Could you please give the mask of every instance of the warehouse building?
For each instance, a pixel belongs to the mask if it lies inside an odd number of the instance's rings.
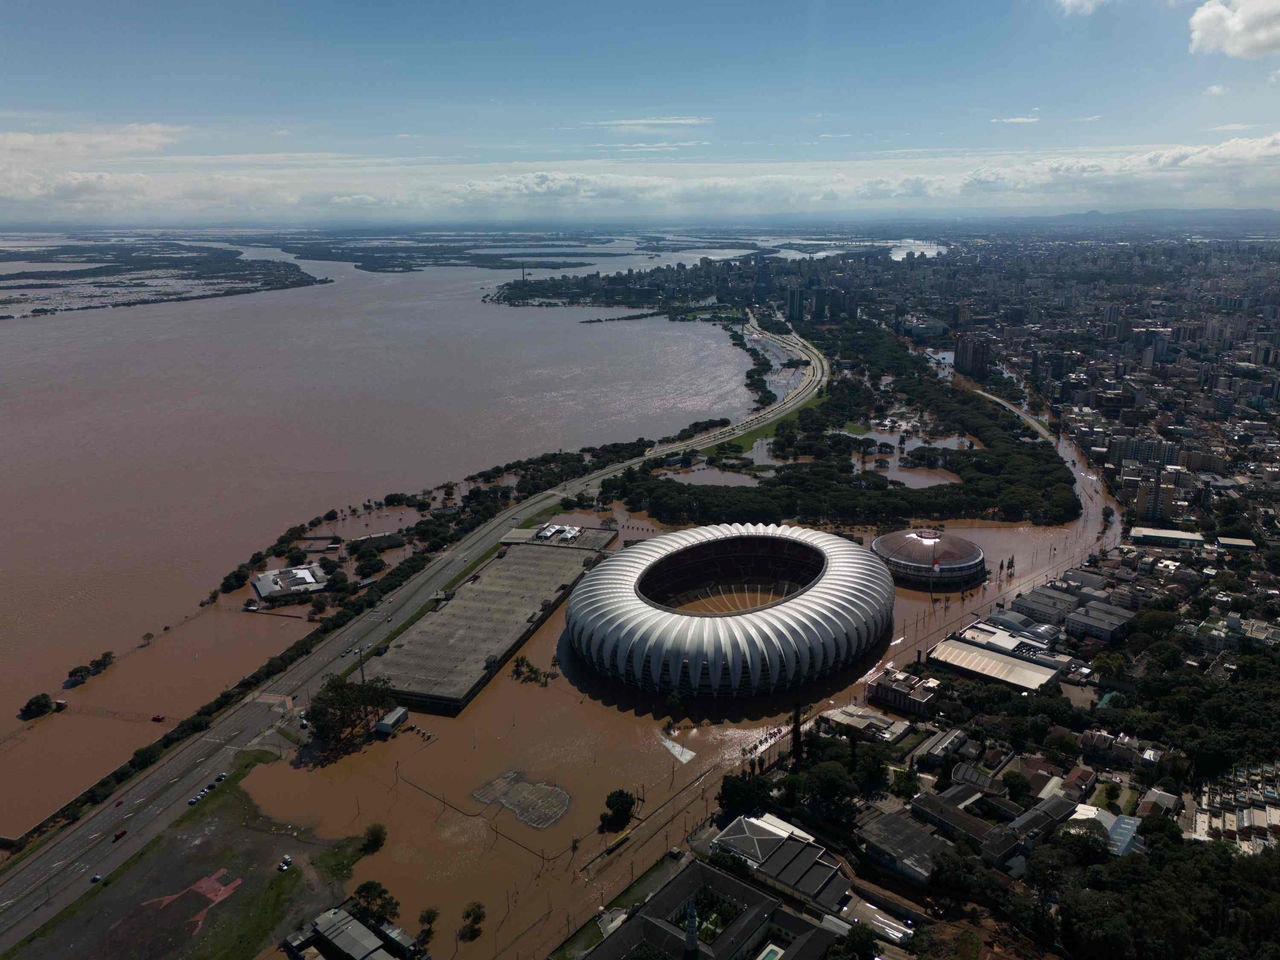
[[[972,645],[956,639],[946,639],[937,644],[929,653],[930,661],[941,663],[960,672],[1006,683],[1030,691],[1038,690],[1058,677],[1059,670]]]

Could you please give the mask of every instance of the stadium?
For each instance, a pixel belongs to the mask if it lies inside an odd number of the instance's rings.
[[[797,687],[844,668],[893,630],[894,583],[885,565],[867,550],[847,540],[817,531],[775,525],[725,524],[674,532],[625,549],[587,574],[571,594],[566,616],[570,645],[600,673],[650,692],[698,696],[764,695]]]
[[[932,590],[959,590],[980,584],[988,578],[983,550],[967,539],[931,529],[914,529],[893,532],[876,538],[870,548],[888,567],[897,583],[904,586]]]

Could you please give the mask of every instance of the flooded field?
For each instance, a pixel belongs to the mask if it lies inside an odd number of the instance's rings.
[[[743,760],[743,749],[782,720],[767,717],[702,727],[688,722],[670,732],[665,721],[607,685],[594,686],[590,677],[562,676],[545,686],[517,681],[506,670],[456,719],[416,715],[412,719],[429,737],[404,729],[390,742],[372,744],[360,754],[313,772],[282,764],[255,769],[244,785],[266,814],[334,838],[359,832],[369,822],[384,822],[390,839],[383,851],[360,862],[350,885],[372,878],[390,887],[407,917],[430,905],[441,911],[434,951],[454,953],[453,931],[461,926],[461,909],[472,899],[484,903],[489,917],[479,941],[457,945],[460,957],[543,955],[709,815],[719,783],[718,771]],[[513,771],[530,784],[546,783],[568,793],[565,815],[544,830],[527,825],[501,803],[482,804],[472,792]],[[596,832],[607,793],[621,787],[643,798],[632,837],[613,855],[603,852],[615,835]],[[565,623],[559,610],[521,651],[536,667],[550,668]],[[560,668],[573,670],[566,651]]]
[[[428,905],[442,911],[434,950],[464,957],[545,955],[673,845],[677,845],[711,813],[721,777],[759,749],[769,754],[785,747],[789,699],[734,702],[712,717],[667,716],[666,707],[588,674],[562,642],[563,606],[521,650],[535,666],[562,673],[546,687],[518,681],[504,670],[457,719],[414,715],[421,732],[402,730],[392,742],[372,744],[358,755],[314,771],[280,764],[254,770],[245,786],[267,814],[333,837],[355,834],[372,821],[387,824],[390,840],[382,852],[360,863],[349,887],[368,878],[387,884],[409,917]],[[889,661],[903,667],[944,635],[1084,557],[1100,545],[1102,497],[1087,485],[1085,516],[1073,524],[1052,528],[979,521],[952,521],[945,528],[975,541],[987,552],[994,576],[985,589],[947,596],[898,589],[894,640],[870,653],[852,675],[806,691],[812,711],[857,700],[871,671]],[[559,788],[570,796],[563,817],[545,829],[534,829],[501,803],[482,804],[472,792],[513,772],[525,782]],[[644,797],[629,839],[612,854],[605,851],[612,837],[596,831],[606,794],[621,787]],[[572,512],[552,521],[594,526],[610,520],[623,539],[641,539],[662,532],[647,518],[615,505],[610,513]],[[490,919],[475,943],[450,943],[465,903],[483,901]],[[996,577],[998,563],[1014,557],[1017,576]],[[1076,465],[1083,483],[1088,484],[1087,469]]]
[[[73,690],[62,690],[60,682],[50,684],[50,695],[68,700],[68,710],[28,724],[18,724],[0,739],[0,758],[9,784],[23,784],[22,789],[0,789],[0,836],[19,836],[128,759],[134,750],[157,739],[174,724],[263,664],[266,660],[313,628],[299,616],[252,615],[239,612],[240,603],[220,604],[197,611],[165,633],[156,626],[156,638],[144,647],[137,638],[126,648],[115,646],[116,664]],[[79,661],[72,661],[61,672],[61,676]],[[153,723],[153,715],[165,718]]]
[[[28,772],[46,764],[49,776],[35,778],[52,797],[79,792],[161,732],[151,714],[184,715],[306,632],[302,620],[205,611],[196,606],[229,571],[292,524],[395,491],[417,491],[508,460],[551,450],[670,433],[699,418],[743,416],[752,406],[742,380],[750,360],[715,326],[651,320],[584,326],[577,321],[601,309],[515,308],[479,300],[507,274],[468,268],[435,268],[412,274],[373,274],[339,263],[303,263],[303,268],[336,283],[255,295],[0,321],[0,439],[6,454],[0,496],[11,508],[0,566],[8,613],[0,641],[0,756]],[[72,736],[69,713],[22,725],[16,712],[33,693],[59,697],[67,671],[108,649],[120,660],[107,674],[66,695],[72,704],[119,716]],[[0,811],[22,821],[27,803],[5,792]],[[351,532],[379,532],[381,519],[354,520]],[[159,639],[129,657],[147,632]],[[238,593],[218,605],[242,605]]]
[[[684,470],[665,471],[657,474],[661,477],[666,477],[685,484],[696,485],[757,486],[759,481],[750,474],[703,466]]]

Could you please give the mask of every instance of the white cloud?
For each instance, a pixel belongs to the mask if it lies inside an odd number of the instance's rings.
[[[1069,14],[1081,14],[1085,15],[1092,14],[1108,0],[1058,0],[1058,4],[1065,13]]]
[[[615,133],[635,135],[657,135],[668,134],[680,129],[708,124],[712,122],[711,118],[699,116],[658,116],[642,118],[587,121],[584,126],[605,129]]]
[[[1102,119],[1102,115],[1090,115],[1074,118],[1073,117],[1072,122],[1083,123],[1094,122]]]
[[[1190,50],[1199,53],[1223,53],[1231,57],[1250,58],[1280,52],[1280,0],[1207,0],[1194,11],[1189,20],[1191,35]]]
[[[1223,96],[1228,92],[1228,88],[1226,86],[1219,84],[1214,84],[1207,87],[1202,93],[1206,96]]]
[[[669,141],[642,143],[600,143],[592,144],[592,148],[611,150],[622,152],[663,152],[680,150],[692,147],[709,146],[711,142],[703,140],[689,140],[685,141]]]
[[[129,154],[150,153],[176,142],[180,133],[187,128],[160,124],[131,124],[122,126],[83,131],[47,133],[11,132],[0,132],[0,161],[10,161],[43,157],[51,161],[92,155]]]
[[[1280,69],[1272,72],[1269,77],[1269,83],[1280,83]]]
[[[729,162],[691,159],[672,151],[704,141],[661,138],[606,144],[606,156],[534,163],[464,162],[456,158],[375,156],[290,152],[209,156],[138,152],[143,145],[166,146],[177,135],[171,128],[142,129],[97,132],[90,141],[82,134],[53,134],[36,144],[0,133],[0,221],[34,223],[190,224],[209,221],[278,224],[357,219],[442,222],[529,219],[623,219],[635,217],[719,217],[775,213],[808,214],[975,210],[1010,212],[1180,206],[1269,206],[1280,193],[1280,133],[1250,138],[1236,137],[1211,145],[1094,148],[1065,151],[990,149],[982,151],[919,150],[828,161]],[[53,144],[75,147],[60,154]]]
[[[1039,122],[1040,118],[1037,116],[1014,116],[1016,117],[997,118],[993,118],[989,121],[994,124],[1029,124]]]
[[[704,125],[710,123],[712,119],[705,117],[681,116],[670,116],[666,117],[658,117],[596,121],[589,121],[584,124],[588,126],[627,128],[637,126],[691,126]]]
[[[279,137],[283,138],[292,136],[292,130],[281,128],[272,131],[271,135],[275,137]]]
[[[820,139],[841,139],[850,138],[854,135],[850,133],[822,133],[818,135]]]
[[[1227,123],[1210,128],[1215,132],[1229,132],[1242,131],[1256,128],[1258,124],[1236,123]]]

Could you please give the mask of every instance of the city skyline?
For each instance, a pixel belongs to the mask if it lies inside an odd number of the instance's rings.
[[[332,3],[258,9],[239,2],[200,12],[137,2],[110,11],[79,2],[19,6],[1,43],[8,69],[0,106],[0,219],[11,224],[119,224],[591,221],[668,218],[705,221],[770,216],[1012,215],[1143,208],[1275,208],[1280,194],[1280,128],[1273,118],[1280,87],[1280,1],[1025,0],[1009,4],[902,6],[810,3],[800,8],[656,4],[643,10],[609,11],[574,2],[496,9],[429,9],[400,3],[371,13]]]

